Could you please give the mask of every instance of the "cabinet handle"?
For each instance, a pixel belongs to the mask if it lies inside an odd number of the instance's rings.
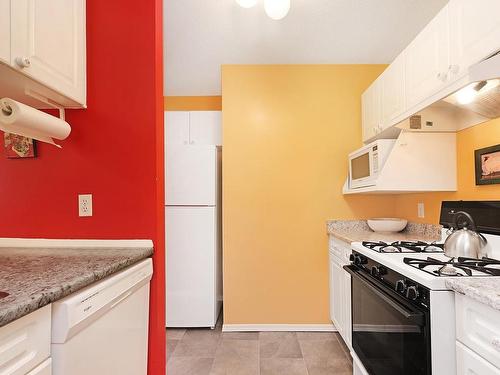
[[[190,141],[190,144],[194,144],[196,142],[194,141]]]
[[[29,58],[25,57],[17,57],[15,60],[15,61],[19,67],[24,68],[29,67],[31,64],[31,62]]]
[[[447,74],[441,73],[441,72],[437,74],[437,77],[440,81],[445,82],[447,78]]]
[[[449,72],[450,72],[455,75],[460,71],[460,66],[458,65],[450,65],[449,68]]]
[[[494,348],[498,351],[500,351],[500,338],[496,337],[494,338],[493,338],[491,343]]]

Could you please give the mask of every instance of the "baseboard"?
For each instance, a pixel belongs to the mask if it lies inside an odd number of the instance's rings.
[[[335,332],[337,331],[336,327],[332,324],[223,324],[222,331],[225,332],[241,332],[264,331],[284,331],[307,332]]]

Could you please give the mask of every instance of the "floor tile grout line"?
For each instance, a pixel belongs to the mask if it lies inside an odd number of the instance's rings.
[[[302,349],[301,340],[299,340],[299,338],[297,334],[294,335],[296,335],[296,339],[299,345],[299,348],[301,352],[302,360],[306,369],[306,375],[309,375],[309,369],[306,362],[304,355],[304,353]]]

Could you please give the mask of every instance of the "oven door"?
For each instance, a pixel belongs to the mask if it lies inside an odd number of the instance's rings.
[[[358,267],[352,265],[343,267],[351,274],[352,298],[352,344],[354,351],[361,361],[366,370],[372,375],[431,375],[429,313],[407,301],[391,289],[381,283],[376,279],[359,271]]]

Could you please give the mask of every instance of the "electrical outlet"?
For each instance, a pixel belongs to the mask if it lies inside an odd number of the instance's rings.
[[[92,194],[80,194],[79,196],[78,194],[79,212],[79,217],[87,217],[92,216]]]
[[[417,208],[418,206],[418,217],[420,218],[424,218],[425,216],[425,208],[424,203],[418,203]]]

